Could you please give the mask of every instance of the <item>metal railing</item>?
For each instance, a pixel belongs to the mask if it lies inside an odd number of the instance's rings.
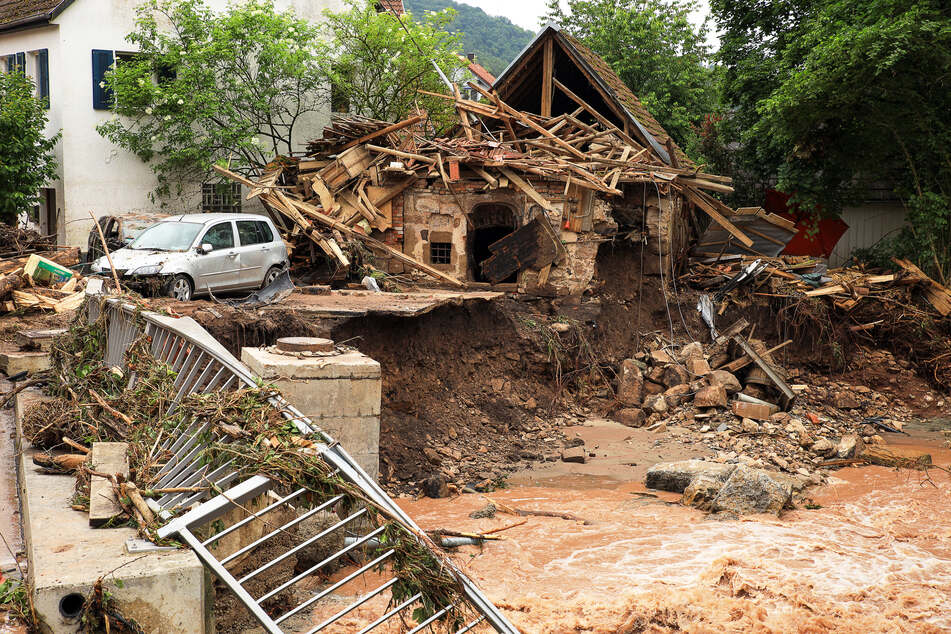
[[[366,522],[367,508],[342,511],[343,494],[330,496],[311,508],[301,502],[306,491],[302,488],[285,495],[275,480],[236,469],[230,460],[217,464],[204,462],[202,452],[204,443],[230,441],[208,429],[208,423],[200,420],[183,429],[184,422],[170,432],[160,431],[151,454],[168,458],[151,487],[159,489],[186,489],[148,502],[167,522],[158,531],[159,538],[178,537],[194,550],[203,563],[228,586],[268,632],[279,634],[298,630],[286,627],[323,605],[339,605],[339,591],[371,570],[382,571],[385,580],[312,628],[303,628],[309,634],[318,632],[363,608],[377,610],[359,631],[368,632],[398,617],[405,618],[422,605],[423,593],[382,604],[371,600],[393,590],[400,580],[384,565],[397,554],[396,548],[380,549],[378,538],[385,528],[374,528]],[[177,372],[169,412],[174,411],[185,395],[259,386],[253,374],[194,320],[138,311],[134,306],[118,299],[94,300],[87,302],[89,320],[96,320],[105,311],[107,334],[105,363],[121,367],[126,350],[143,334],[151,338],[151,355]],[[269,403],[314,444],[314,449],[335,475],[358,487],[365,497],[431,553],[458,581],[460,596],[458,604],[429,606],[431,614],[409,631],[418,633],[464,603],[476,617],[456,631],[465,632],[483,624],[498,632],[513,633],[518,631],[457,567],[440,557],[419,527],[343,449],[283,398],[274,396]],[[301,582],[336,565],[358,566],[346,576],[278,614],[273,600],[280,597],[282,605],[305,585]],[[274,574],[303,550],[326,543],[337,545],[333,537],[346,532],[350,542],[300,573]],[[258,522],[262,535],[220,559],[212,550],[221,540]],[[306,520],[334,510],[346,515],[329,527],[307,535]],[[261,562],[251,571],[235,576],[234,564],[239,560]],[[247,504],[263,498],[271,503],[252,513]],[[246,515],[229,526],[221,526],[222,519]],[[208,488],[223,492],[209,500]],[[267,519],[291,517],[286,521]]]

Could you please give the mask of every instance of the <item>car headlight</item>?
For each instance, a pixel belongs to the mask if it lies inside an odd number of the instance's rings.
[[[143,275],[154,275],[159,273],[162,267],[161,265],[150,265],[146,266],[141,266],[131,271],[126,274],[130,276]]]

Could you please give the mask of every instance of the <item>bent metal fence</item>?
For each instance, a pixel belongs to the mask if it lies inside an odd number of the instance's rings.
[[[205,462],[200,454],[203,442],[227,442],[200,420],[158,438],[156,445],[169,458],[160,471],[155,488],[177,490],[149,503],[166,523],[156,532],[160,538],[177,538],[192,548],[203,563],[235,594],[266,631],[275,634],[298,632],[316,633],[336,624],[335,631],[407,630],[414,633],[437,625],[446,631],[465,632],[478,628],[511,634],[518,631],[462,572],[440,553],[415,523],[342,448],[281,397],[272,397],[270,402],[313,446],[334,474],[360,490],[362,496],[410,535],[413,549],[424,549],[429,561],[454,579],[457,592],[442,604],[433,604],[433,596],[419,585],[409,592],[393,568],[407,542],[387,538],[385,525],[374,528],[366,519],[367,504],[343,509],[344,490],[314,504],[300,504],[308,492],[301,488],[291,491],[270,478],[238,469],[229,460],[219,464]],[[176,372],[172,411],[186,395],[258,386],[252,373],[194,320],[138,311],[133,306],[115,298],[88,302],[88,320],[107,319],[106,364],[122,367],[126,350],[144,333],[151,339],[151,354]],[[258,523],[255,538],[225,556],[214,552],[221,541]],[[296,556],[316,550],[320,555],[312,565],[287,567]],[[227,526],[221,520],[228,517],[242,518]],[[252,507],[254,501],[266,500],[263,508]],[[326,570],[341,567],[332,578]],[[366,619],[360,626],[353,626],[354,619]],[[210,498],[209,488],[222,493]],[[251,561],[251,568],[234,564]],[[315,590],[314,579],[323,580]],[[308,521],[320,517],[323,524]],[[345,627],[340,620],[350,615]],[[470,615],[459,622],[459,614]]]

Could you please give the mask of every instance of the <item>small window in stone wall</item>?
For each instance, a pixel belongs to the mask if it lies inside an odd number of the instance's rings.
[[[452,244],[447,242],[430,242],[430,264],[443,264],[447,265],[451,263]]]
[[[207,213],[212,212],[240,213],[242,204],[241,187],[239,183],[202,183],[202,211]]]

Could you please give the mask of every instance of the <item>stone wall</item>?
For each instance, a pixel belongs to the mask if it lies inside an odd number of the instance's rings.
[[[525,179],[552,204],[554,210],[547,212],[519,189],[512,187],[489,189],[481,178],[464,178],[451,182],[452,192],[439,179],[421,181],[394,201],[393,216],[394,228],[386,232],[384,239],[393,246],[402,243],[404,253],[462,280],[471,281],[475,279],[470,255],[472,223],[466,216],[481,204],[500,204],[511,208],[518,228],[540,213],[545,214],[564,248],[565,256],[553,265],[545,282],[539,285],[539,271],[530,269],[522,270],[518,277],[518,292],[547,296],[580,295],[589,285],[595,273],[595,261],[599,244],[617,233],[619,224],[638,228],[643,225],[646,193],[647,272],[656,274],[663,264],[665,273],[670,270],[670,253],[676,254],[686,245],[687,237],[682,198],[657,191],[652,184],[627,187],[623,198],[597,194],[584,201],[580,198],[584,191],[574,187],[566,188],[564,182],[529,176]],[[432,262],[431,243],[448,243],[452,245],[450,263]],[[384,267],[391,273],[403,272],[402,266],[390,260]]]

